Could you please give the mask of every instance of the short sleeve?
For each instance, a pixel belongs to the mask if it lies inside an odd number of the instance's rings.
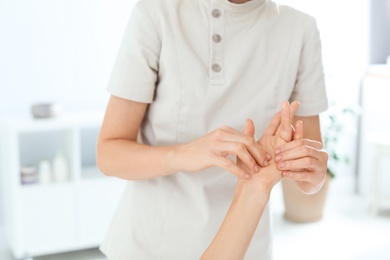
[[[112,95],[139,102],[150,103],[153,101],[157,79],[159,59],[161,47],[161,42],[154,24],[144,6],[139,1],[133,9],[126,28],[110,77],[107,90]]]
[[[290,100],[298,100],[301,104],[296,114],[298,116],[313,116],[318,114],[327,110],[328,104],[322,60],[322,55],[320,35],[317,26],[315,19],[309,16],[308,15],[304,25],[308,28],[304,36],[304,40],[300,58],[296,81]]]

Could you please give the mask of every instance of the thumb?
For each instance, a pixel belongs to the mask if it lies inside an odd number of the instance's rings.
[[[247,119],[246,122],[243,133],[247,135],[249,135],[253,137],[255,132],[255,129],[253,121],[251,119]]]

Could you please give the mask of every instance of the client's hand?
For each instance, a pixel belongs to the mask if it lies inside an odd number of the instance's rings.
[[[293,139],[302,138],[303,130],[301,121],[296,122],[296,129],[295,133],[291,124],[295,113],[299,105],[299,102],[293,102],[290,106],[286,100],[285,102],[283,102],[281,111],[275,115],[271,122],[258,142],[266,150],[268,154],[274,154],[274,149],[289,142]],[[260,168],[260,172],[251,175],[251,179],[257,180],[251,182],[258,188],[264,189],[270,192],[273,186],[283,178],[282,171],[277,168],[277,165],[272,158],[268,166]],[[252,120],[248,119],[245,126],[244,134],[253,136],[255,129]],[[243,169],[245,166],[239,158],[237,160],[237,166]],[[245,172],[250,172],[248,168]]]

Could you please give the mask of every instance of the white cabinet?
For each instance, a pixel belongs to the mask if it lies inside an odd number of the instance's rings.
[[[367,140],[367,134],[371,132],[382,131],[388,132],[390,136],[390,108],[389,104],[390,92],[390,65],[373,65],[368,70],[363,81],[362,88],[361,99],[363,111],[361,116],[360,135],[358,170],[359,177],[358,181],[359,185],[359,190],[363,195],[368,195],[370,191],[374,166],[373,165],[373,147]],[[384,196],[390,198],[390,191],[388,187],[390,184],[390,157],[389,160],[382,160],[379,166],[378,164],[381,182],[378,187],[380,193]]]
[[[124,188],[126,181],[111,177],[107,177],[100,173],[96,166],[96,142],[102,120],[103,113],[65,115],[50,119],[36,119],[13,116],[2,120],[0,131],[0,156],[1,196],[3,200],[3,208],[6,240],[15,258],[43,255],[98,246],[103,238],[107,229]],[[35,168],[38,173],[40,160],[46,159],[52,162],[58,152],[62,153],[68,162],[69,176],[68,180],[64,182],[58,182],[22,184],[21,175],[21,168],[27,166]]]

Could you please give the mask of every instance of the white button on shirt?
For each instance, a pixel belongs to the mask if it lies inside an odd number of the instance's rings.
[[[219,43],[221,40],[221,36],[217,34],[214,34],[212,38],[215,43]]]
[[[220,10],[216,9],[215,8],[212,12],[213,17],[218,18],[222,15],[221,14]]]
[[[254,0],[241,4],[234,4],[226,0],[140,0],[135,6],[128,24],[107,90],[113,95],[134,101],[150,103],[141,131],[143,143],[154,146],[169,145],[192,141],[225,124],[241,131],[247,118],[255,120],[256,138],[260,137],[273,116],[278,111],[283,100],[297,100],[301,103],[297,116],[314,116],[327,109],[327,102],[321,56],[321,45],[315,19],[294,9],[266,0]],[[180,172],[169,176],[146,181],[130,182],[119,205],[101,249],[111,259],[198,259],[213,239],[227,211],[234,193],[236,177],[220,168],[214,167],[198,173]],[[271,259],[269,212],[268,208],[264,213],[245,259]]]

